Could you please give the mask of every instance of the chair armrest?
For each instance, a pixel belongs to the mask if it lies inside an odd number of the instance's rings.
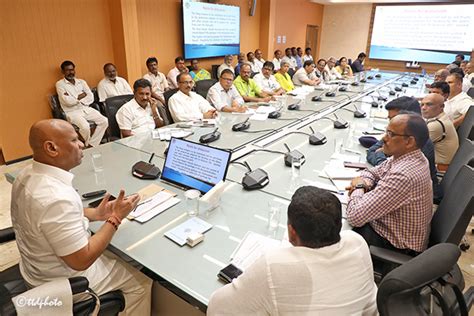
[[[404,254],[388,249],[378,247],[374,246],[370,246],[370,251],[372,258],[381,261],[394,264],[401,265],[407,262],[413,258],[414,257]]]
[[[7,227],[9,228],[1,229],[0,232],[0,244],[14,240],[15,240],[15,235],[14,231],[12,227]]]
[[[80,276],[78,277],[71,277],[68,279],[71,287],[72,293],[73,294],[84,292],[89,289],[89,283],[87,278],[85,277]]]
[[[464,297],[466,304],[468,312],[471,308],[473,304],[474,298],[474,287],[472,286],[464,293]]]

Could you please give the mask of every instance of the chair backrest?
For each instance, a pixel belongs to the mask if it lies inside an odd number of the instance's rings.
[[[460,145],[453,158],[440,184],[442,188],[443,192],[449,191],[453,181],[459,170],[462,166],[468,164],[474,157],[474,141],[469,140],[464,138],[460,143]]]
[[[167,113],[167,118],[171,125],[174,121],[172,117],[169,109],[168,102],[172,95],[173,95],[179,90],[177,89],[172,89],[165,92],[164,93],[165,105],[166,115]]]
[[[295,70],[294,70],[291,68],[289,68],[287,74],[288,72],[288,74],[292,79],[294,74],[295,74]]]
[[[106,115],[108,119],[109,125],[108,129],[110,137],[113,139],[117,139],[121,138],[120,128],[119,127],[115,116],[117,112],[123,105],[131,100],[135,96],[132,94],[128,95],[123,95],[111,97],[105,100],[105,109]]]
[[[439,244],[428,249],[413,259],[393,270],[385,276],[378,287],[377,300],[377,304],[378,310],[381,316],[396,315],[431,315],[429,310],[430,306],[425,304],[427,298],[426,294],[422,293],[426,286],[437,282],[438,279],[446,275],[455,265],[460,255],[460,251],[458,247],[451,244]],[[433,308],[440,310],[438,306],[434,306]]]
[[[452,183],[444,193],[444,197],[432,218],[429,245],[434,245],[440,243],[451,243],[457,246],[460,242],[474,213],[474,192],[473,188],[474,180],[474,168],[468,165],[463,165],[455,177]]]
[[[195,83],[195,92],[202,96],[202,97],[206,98],[209,90],[217,81],[216,79],[207,79],[203,80],[200,80]]]
[[[474,141],[474,103],[469,109],[466,114],[462,123],[457,130],[459,140],[460,144],[462,140],[466,138],[471,140]]]
[[[53,95],[48,96],[48,99],[50,106],[53,118],[66,120],[66,116],[62,108],[61,108],[59,99],[57,94],[53,94]]]
[[[474,98],[474,87],[471,87],[471,89],[470,87],[466,93],[472,98]],[[474,77],[471,81],[472,84],[474,85],[474,83],[472,83],[474,81]]]
[[[217,81],[218,77],[218,69],[220,65],[212,65],[211,68],[211,77],[212,79],[216,79]]]

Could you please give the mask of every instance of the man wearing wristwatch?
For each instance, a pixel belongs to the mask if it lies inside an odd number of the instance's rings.
[[[399,114],[390,121],[383,139],[383,151],[389,158],[380,165],[362,172],[360,177],[354,178],[348,188],[350,194],[346,212],[348,222],[353,226],[355,231],[362,235],[369,245],[392,249],[397,249],[409,254],[416,254],[426,249],[429,235],[429,229],[432,213],[433,198],[431,181],[428,161],[420,150],[429,138],[428,130],[425,122],[419,114]]]
[[[72,183],[74,176],[69,170],[81,164],[83,145],[71,124],[65,121],[52,119],[37,122],[30,129],[29,140],[33,153],[33,160],[31,166],[27,167],[17,176],[12,188],[11,211],[12,222],[20,255],[20,272],[29,287],[35,287],[56,279],[83,276],[88,279],[90,288],[98,295],[120,289],[125,296],[125,306],[124,315],[150,315],[151,305],[151,291],[152,281],[146,276],[106,250],[123,219],[135,208],[140,198],[136,193],[126,197],[122,189],[115,201],[107,201],[111,195],[107,194],[97,208],[83,208],[81,198]],[[92,237],[88,229],[91,221],[102,221],[101,226]]]
[[[146,79],[139,79],[135,81],[133,88],[134,90],[134,98],[122,106],[116,113],[116,119],[120,129],[122,137],[128,137],[138,133],[145,132],[164,126],[164,122],[158,112],[158,106],[163,106],[157,100],[152,97],[152,84]]]

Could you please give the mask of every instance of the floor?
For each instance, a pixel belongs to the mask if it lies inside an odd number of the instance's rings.
[[[5,179],[4,174],[10,172],[20,170],[30,164],[31,160],[25,161],[6,166],[6,165],[0,166],[0,229],[11,226],[10,211],[10,201],[11,185]],[[459,260],[459,264],[463,272],[466,283],[466,288],[470,286],[474,286],[474,235],[470,232],[474,227],[474,221],[471,221],[470,227],[468,227],[467,240],[473,246],[465,252],[463,252]],[[0,245],[0,271],[1,271],[17,263],[19,259],[19,254],[15,241]],[[182,302],[177,301],[170,310],[160,312],[161,315],[173,315],[181,308],[189,308],[190,305],[178,307],[178,305],[183,305]],[[163,297],[165,301],[177,298],[163,290],[162,299]],[[202,314],[194,310],[193,313]],[[160,298],[159,301],[164,302]]]

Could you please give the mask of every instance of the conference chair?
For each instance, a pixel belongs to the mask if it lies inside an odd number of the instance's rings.
[[[296,71],[291,68],[289,68],[288,71],[289,72],[287,72],[291,79],[292,77],[293,79],[293,75],[294,75]]]
[[[171,125],[174,121],[172,117],[169,109],[168,102],[172,95],[173,95],[179,90],[177,89],[172,89],[164,92],[165,106],[166,114],[167,118]]]
[[[218,69],[220,65],[212,65],[211,68],[211,77],[212,79],[216,79],[217,81],[218,77]]]
[[[469,165],[474,167],[474,141],[467,139],[462,139],[460,145],[453,158],[440,183],[443,192],[449,191],[455,177],[463,165]]]
[[[473,141],[474,141],[474,103],[469,109],[466,114],[464,119],[460,126],[458,127],[457,131],[460,144],[463,139],[467,138]]]
[[[5,270],[0,272],[0,315],[12,316],[17,314],[14,305],[11,300],[14,297],[29,290],[21,274],[19,268],[19,263]],[[121,290],[109,292],[99,296],[100,304],[100,309],[99,314],[104,316],[109,315],[115,315],[124,310],[125,304],[125,300]],[[91,298],[73,304],[73,314],[83,316],[90,315],[94,309],[96,304],[95,298]],[[69,280],[73,294],[82,293],[88,291],[89,283],[86,277],[71,277]],[[15,239],[15,235],[12,227],[0,229],[0,243],[8,242]],[[46,298],[48,293],[44,293]]]
[[[474,211],[474,193],[472,189],[472,183],[474,183],[474,167],[467,165],[463,165],[454,178],[451,185],[445,192],[444,196],[431,221],[431,229],[429,239],[428,248],[441,243],[450,243],[458,246],[462,239],[468,226]],[[383,271],[377,271],[382,273],[396,266],[406,262],[412,257],[396,251],[378,247],[370,246],[371,255],[374,261],[382,262],[384,266]]]
[[[454,283],[451,273],[460,255],[460,250],[454,244],[442,243],[434,246],[387,274],[378,287],[377,298],[377,307],[381,316],[415,315],[458,315],[467,316],[472,304],[474,296],[474,288],[472,287],[463,294],[461,289]]]
[[[470,87],[472,88],[469,88],[467,92],[466,92],[470,97],[474,99],[474,87]],[[471,81],[471,82],[474,86],[473,80],[474,82],[474,77]]]
[[[206,98],[209,90],[217,81],[216,79],[207,79],[203,80],[200,80],[195,83],[195,92],[200,95],[204,98]]]
[[[64,120],[68,121],[67,120],[66,114],[60,105],[60,102],[57,94],[53,94],[53,95],[48,96],[48,98],[53,118]],[[91,136],[94,133],[97,126],[95,122],[89,121],[88,120],[91,132]],[[79,133],[79,129],[76,125],[72,124],[72,125],[76,131],[79,136],[79,139],[83,142],[85,141]],[[94,103],[90,105],[97,110],[99,110],[95,107],[98,105]]]
[[[111,97],[105,100],[105,108],[106,116],[108,119],[109,126],[108,127],[108,133],[111,140],[116,140],[121,138],[120,128],[119,127],[115,116],[117,112],[123,105],[131,100],[135,96],[132,94],[127,95],[123,95]]]

